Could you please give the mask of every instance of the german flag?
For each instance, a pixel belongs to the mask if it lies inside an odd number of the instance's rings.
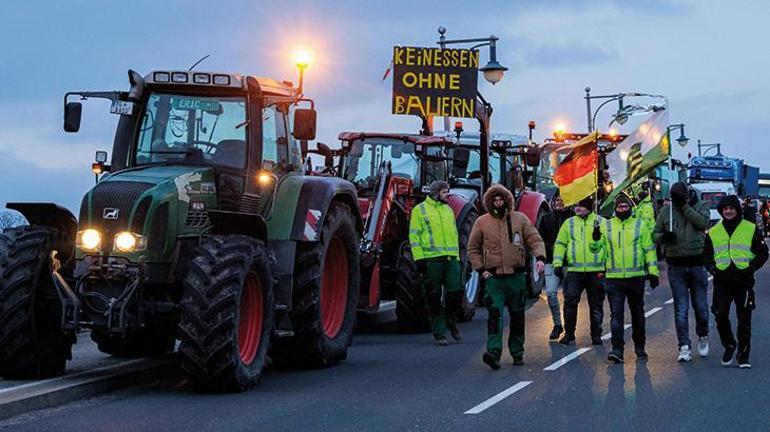
[[[561,197],[565,205],[572,205],[587,197],[596,191],[597,185],[598,148],[597,143],[598,132],[594,132],[576,143],[568,145],[573,149],[558,166],[553,179],[559,188]]]

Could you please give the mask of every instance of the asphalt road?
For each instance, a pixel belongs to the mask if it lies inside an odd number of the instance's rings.
[[[174,380],[139,389],[122,391],[53,409],[35,412],[0,422],[0,430],[39,431],[177,431],[452,430],[653,431],[770,430],[770,319],[770,294],[766,288],[770,279],[770,270],[764,269],[757,277],[757,307],[753,322],[752,370],[720,366],[722,350],[711,317],[711,355],[703,360],[696,355],[690,364],[676,363],[677,349],[670,290],[664,277],[659,288],[646,294],[648,362],[636,362],[628,330],[625,365],[611,365],[605,359],[611,346],[592,347],[587,332],[587,307],[581,301],[577,346],[565,347],[546,340],[552,324],[544,297],[527,311],[526,366],[514,367],[506,354],[501,370],[492,371],[482,363],[486,311],[480,310],[475,320],[462,326],[466,341],[446,347],[433,346],[429,335],[400,335],[389,325],[368,325],[356,337],[347,362],[334,368],[304,371],[269,371],[259,388],[243,394],[213,395],[195,393],[183,382]],[[609,333],[609,312],[607,308],[604,330]],[[691,316],[692,335],[694,339],[694,321]]]

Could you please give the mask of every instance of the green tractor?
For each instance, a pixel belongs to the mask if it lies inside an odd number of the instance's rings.
[[[345,360],[352,336],[359,290],[359,245],[363,226],[353,185],[343,179],[304,175],[302,153],[315,135],[316,110],[291,83],[235,74],[156,70],[144,76],[129,70],[130,91],[68,93],[64,99],[64,131],[79,131],[82,105],[70,98],[106,98],[112,101],[111,112],[120,114],[109,166],[106,152],[98,152],[93,168],[98,182],[83,198],[79,218],[55,204],[11,203],[6,206],[22,213],[31,225],[7,229],[0,237],[0,378],[43,378],[63,374],[78,330],[87,329],[102,352],[125,357],[160,355],[174,350],[177,340],[182,369],[199,388],[209,391],[242,391],[256,385],[268,360],[291,367],[324,367]]]

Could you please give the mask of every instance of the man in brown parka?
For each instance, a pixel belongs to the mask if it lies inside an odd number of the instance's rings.
[[[487,351],[483,356],[483,361],[493,369],[499,369],[502,350],[503,307],[507,307],[510,315],[510,331],[508,346],[514,365],[524,365],[523,360],[525,333],[525,303],[527,296],[525,269],[526,265],[525,245],[529,249],[531,254],[537,257],[536,271],[543,273],[546,253],[543,240],[537,230],[524,214],[513,210],[513,196],[503,185],[492,185],[484,195],[483,201],[488,213],[478,218],[472,229],[468,244],[468,255],[474,269],[480,273],[485,282],[484,301],[489,313],[488,325]]]

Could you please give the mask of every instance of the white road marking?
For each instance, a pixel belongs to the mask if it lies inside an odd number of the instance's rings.
[[[521,381],[516,384],[486,400],[465,412],[464,414],[478,414],[482,412],[529,385],[533,381]]]
[[[658,312],[663,309],[660,307],[656,307],[652,309],[645,313],[645,317],[648,317]]]
[[[556,370],[564,365],[570,361],[578,357],[591,349],[591,348],[587,347],[585,348],[581,348],[553,363],[545,368],[544,367],[544,371],[552,371]]]
[[[670,305],[668,304],[673,304],[675,299],[671,298],[668,300],[663,304]]]

